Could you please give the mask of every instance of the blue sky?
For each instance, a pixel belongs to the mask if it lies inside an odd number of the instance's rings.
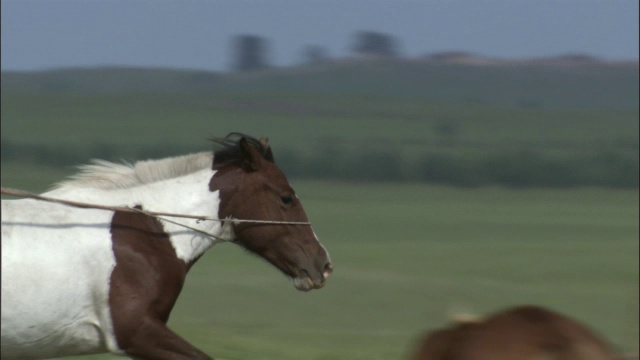
[[[492,57],[513,58],[539,57],[579,53],[613,60],[638,59],[638,0],[205,0],[2,0],[1,19],[2,70],[34,70],[65,67],[106,65],[183,68],[222,71],[229,70],[231,63],[230,37],[240,34],[258,34],[270,40],[269,57],[272,64],[278,66],[294,65],[301,61],[301,51],[305,45],[322,45],[332,57],[348,56],[355,31],[370,30],[388,33],[398,38],[402,55],[413,57],[436,52],[454,50],[466,51]]]

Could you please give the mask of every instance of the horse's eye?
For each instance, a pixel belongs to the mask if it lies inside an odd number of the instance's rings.
[[[293,198],[290,196],[281,196],[281,202],[285,205],[289,205],[293,204]]]

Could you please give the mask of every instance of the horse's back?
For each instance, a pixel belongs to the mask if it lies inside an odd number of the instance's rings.
[[[468,345],[471,349],[483,347],[490,355],[491,348],[489,344],[495,345],[501,343],[512,344],[511,348],[504,348],[504,359],[547,359],[570,360],[606,360],[613,359],[607,345],[590,330],[573,320],[561,314],[536,306],[522,306],[506,311],[486,320],[470,338]]]
[[[606,344],[587,328],[565,316],[546,309],[534,306],[521,306],[497,314],[483,321],[459,323],[451,327],[431,332],[426,336],[414,358],[416,360],[481,360],[485,359],[510,360],[613,360],[613,355]]]
[[[111,212],[72,208],[30,200],[2,201],[2,305],[1,309],[2,343],[2,358],[35,358],[104,351],[114,346],[108,306],[109,278],[115,264],[109,230]],[[56,350],[63,348],[63,354]]]

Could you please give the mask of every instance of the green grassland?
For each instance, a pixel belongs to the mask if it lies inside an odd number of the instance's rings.
[[[512,162],[525,164],[522,177],[534,179],[541,173],[570,178],[566,181],[542,180],[533,185],[559,184],[637,188],[638,158],[638,109],[591,109],[579,108],[557,109],[510,107],[482,104],[425,102],[413,97],[391,97],[358,95],[268,94],[257,95],[239,94],[216,95],[204,93],[186,94],[130,94],[2,93],[2,162],[27,162],[44,165],[67,166],[86,162],[90,158],[129,160],[167,156],[211,148],[206,139],[235,131],[269,137],[274,145],[280,163],[293,177],[356,180],[431,181],[424,169],[429,166],[443,169],[454,178],[442,180],[449,184],[485,184],[503,184],[500,180],[484,179],[496,167],[512,167]],[[478,171],[469,170],[469,163],[480,164]],[[428,163],[435,158],[440,160],[441,165]],[[535,161],[540,161],[542,170],[535,168]]]
[[[471,66],[398,60],[388,61],[351,62],[235,74],[153,69],[105,68],[56,70],[32,73],[2,72],[2,141],[4,146],[31,146],[75,163],[85,159],[68,155],[81,150],[82,155],[136,157],[143,155],[200,148],[205,138],[233,131],[242,131],[261,136],[268,136],[279,144],[280,151],[305,156],[336,148],[357,155],[375,150],[399,153],[407,163],[430,151],[470,154],[525,149],[572,156],[587,151],[638,152],[638,67],[633,65],[586,64],[571,66],[518,65],[500,66]]]
[[[399,61],[352,62],[234,74],[152,69],[106,68],[58,70],[32,73],[2,72],[2,140],[26,144],[68,144],[90,150],[92,146],[116,145],[120,147],[194,144],[207,136],[223,134],[227,131],[246,131],[258,134],[266,133],[283,146],[306,150],[323,142],[348,146],[380,146],[380,141],[402,149],[406,146],[447,146],[472,148],[528,146],[533,145],[547,148],[608,146],[616,142],[637,147],[639,78],[637,65],[590,64],[571,66],[516,65],[510,66],[475,66]]]
[[[213,248],[193,267],[168,325],[210,355],[222,359],[407,359],[416,338],[425,330],[445,324],[454,312],[485,314],[507,306],[530,303],[548,306],[568,314],[593,327],[621,351],[638,351],[639,212],[638,173],[638,67],[468,67],[372,62],[365,66],[348,63],[333,68],[312,67],[235,75],[177,71],[128,69],[70,70],[2,76],[2,185],[40,192],[75,171],[73,167],[96,157],[114,161],[153,158],[211,149],[207,138],[237,131],[270,138],[276,160],[290,176],[320,239],[330,252],[336,269],[323,290],[299,293],[286,278],[268,264],[228,243]],[[546,158],[600,175],[618,171],[634,178],[624,186],[506,187],[490,183],[472,187],[434,186],[417,174],[426,158],[469,164],[512,154],[525,154],[495,166],[493,170]],[[401,179],[375,177],[389,170],[409,174]],[[365,174],[364,179],[335,176],[355,172]],[[610,168],[602,165],[624,160],[625,166]],[[552,166],[552,174],[564,169]]]
[[[2,94],[3,136],[28,144],[72,143],[76,146],[86,147],[95,143],[152,145],[162,141],[184,144],[202,140],[215,131],[221,133],[239,126],[244,131],[267,132],[282,144],[299,147],[311,140],[336,138],[345,142],[352,141],[357,145],[364,145],[364,140],[384,140],[400,146],[405,143],[424,141],[427,145],[447,136],[436,131],[435,126],[451,121],[459,128],[454,140],[462,145],[495,146],[514,146],[519,143],[548,143],[552,147],[571,146],[585,144],[604,145],[608,141],[633,140],[632,130],[638,130],[637,109],[568,109],[560,110],[501,107],[490,105],[422,102],[415,98],[394,98],[358,95],[298,95],[288,94],[268,95],[152,94],[89,95],[44,93],[40,94]],[[68,129],[75,129],[83,136],[76,136]]]
[[[499,66],[478,66],[427,61],[379,60],[366,61],[339,61],[322,64],[244,73],[214,73],[199,71],[160,69],[112,68],[62,69],[32,73],[4,72],[2,78],[2,88],[22,92],[67,92],[108,94],[124,92],[131,93],[207,93],[219,95],[233,93],[256,94],[294,94],[335,95],[360,94],[388,97],[415,97],[431,102],[495,104],[501,106],[517,106],[551,108],[637,108],[639,91],[637,85],[639,73],[637,63],[611,64],[598,62],[550,65],[527,63],[516,63]]]

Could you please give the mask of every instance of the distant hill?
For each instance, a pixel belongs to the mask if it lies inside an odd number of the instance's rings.
[[[613,63],[582,56],[572,56],[514,61],[485,58],[465,53],[451,52],[437,54],[418,59],[348,59],[328,61],[319,64],[242,73],[220,73],[186,70],[106,67],[98,68],[64,69],[35,72],[2,72],[1,88],[3,92],[18,92],[39,93],[46,92],[93,93],[180,93],[191,92],[219,94],[256,93],[295,94],[354,94],[418,98],[428,102],[475,103],[503,106],[554,108],[638,108],[639,88],[638,61]]]
[[[177,92],[210,90],[215,83],[222,77],[218,74],[203,71],[160,69],[115,67],[101,67],[97,68],[75,68],[30,72],[2,72],[1,89],[12,92]]]

